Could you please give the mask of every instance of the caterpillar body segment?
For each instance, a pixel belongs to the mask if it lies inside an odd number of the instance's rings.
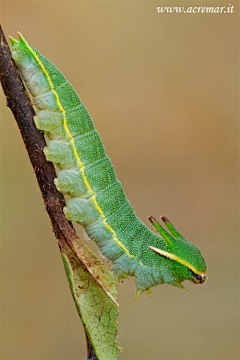
[[[156,234],[140,221],[127,198],[119,181],[110,160],[106,154],[103,144],[88,112],[73,88],[61,72],[26,41],[23,36],[19,34],[19,41],[11,39],[13,45],[12,54],[27,88],[31,95],[36,112],[35,122],[38,129],[45,131],[49,139],[47,146],[44,150],[47,160],[53,162],[59,169],[55,183],[59,191],[71,196],[64,211],[66,217],[83,225],[89,237],[96,242],[103,254],[113,262],[113,270],[117,278],[135,275],[138,294],[157,284],[167,283],[180,287],[183,280],[190,280],[194,282],[203,282],[206,278],[206,267],[205,262],[199,250],[191,243],[182,237],[164,216],[163,220],[169,229],[170,233],[163,229],[159,223],[151,216],[150,220],[160,234]]]

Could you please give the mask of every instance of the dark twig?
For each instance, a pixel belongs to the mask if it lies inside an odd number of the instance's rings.
[[[35,113],[18,71],[12,60],[9,48],[0,24],[0,78],[3,90],[6,96],[6,103],[13,113],[19,128],[38,181],[44,201],[46,209],[51,220],[52,226],[60,248],[63,249],[67,246],[73,250],[72,242],[78,238],[71,223],[67,221],[62,211],[65,204],[64,196],[58,192],[54,184],[54,179],[56,175],[53,164],[46,161],[45,157],[42,150],[46,144],[43,134],[36,129],[33,119]],[[95,353],[88,338],[87,337],[88,360],[97,360]],[[86,265],[82,264],[83,268]]]
[[[85,331],[86,336],[87,346],[87,350],[88,354],[86,359],[84,360],[98,360],[98,359],[95,353],[89,340]]]

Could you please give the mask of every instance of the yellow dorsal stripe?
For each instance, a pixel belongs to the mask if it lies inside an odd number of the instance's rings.
[[[58,95],[54,88],[54,86],[48,73],[45,67],[35,52],[29,45],[22,35],[21,36],[25,44],[34,56],[48,80],[53,92],[56,97],[57,102],[62,113],[63,113],[64,119],[64,127],[71,142],[73,147],[74,153],[78,162],[78,163],[81,167],[81,172],[83,176],[85,184],[86,184],[91,194],[94,194],[92,198],[96,208],[102,216],[104,225],[112,232],[114,240],[126,253],[129,257],[134,258],[134,256],[130,254],[128,250],[117,238],[116,232],[113,230],[111,226],[107,224],[106,218],[102,210],[98,204],[96,200],[96,196],[89,183],[86,177],[84,170],[84,165],[81,160],[77,152],[73,136],[72,136],[70,131],[67,125],[66,114],[64,108],[63,108]],[[141,264],[144,266],[142,263]]]
[[[200,275],[203,273],[201,272],[200,272],[193,266],[185,260],[184,260],[180,258],[176,255],[170,253],[158,248],[151,246],[149,246],[150,249],[155,252],[162,256],[166,257],[170,259],[178,262],[184,265],[193,271],[195,274]]]

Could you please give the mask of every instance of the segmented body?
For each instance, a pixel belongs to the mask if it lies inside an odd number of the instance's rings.
[[[65,209],[65,215],[67,219],[75,221],[82,225],[91,239],[96,242],[104,256],[113,261],[113,271],[119,279],[128,275],[135,276],[137,289],[144,291],[157,284],[165,282],[174,284],[183,280],[176,273],[176,263],[158,255],[149,249],[149,245],[168,251],[168,246],[163,237],[156,234],[140,221],[127,198],[120,182],[117,178],[110,160],[106,153],[100,137],[86,108],[70,84],[59,70],[21,37],[20,42],[13,47],[13,56],[20,70],[26,86],[31,94],[37,115],[35,120],[36,126],[47,134],[49,140],[44,151],[47,159],[55,164],[59,169],[55,183],[59,191],[71,196]]]

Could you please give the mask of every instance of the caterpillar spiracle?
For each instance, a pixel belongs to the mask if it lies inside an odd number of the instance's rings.
[[[112,261],[112,270],[118,279],[129,276],[134,276],[137,290],[137,297],[143,292],[158,284],[167,283],[181,288],[185,288],[181,283],[185,280],[189,280],[195,283],[203,283],[207,277],[206,265],[203,256],[196,246],[182,237],[166,217],[161,217],[169,231],[165,230],[151,215],[149,219],[157,230],[159,234],[154,233],[137,217],[123,190],[122,186],[116,175],[110,160],[106,153],[100,137],[86,108],[70,84],[56,67],[29,44],[19,32],[19,41],[10,37],[12,44],[12,56],[20,72],[26,87],[30,94],[36,111],[35,122],[37,128],[44,131],[49,140],[44,150],[47,160],[53,162],[59,169],[54,183],[59,191],[70,196],[64,211],[66,218],[82,225],[90,238],[96,242],[103,255]]]

